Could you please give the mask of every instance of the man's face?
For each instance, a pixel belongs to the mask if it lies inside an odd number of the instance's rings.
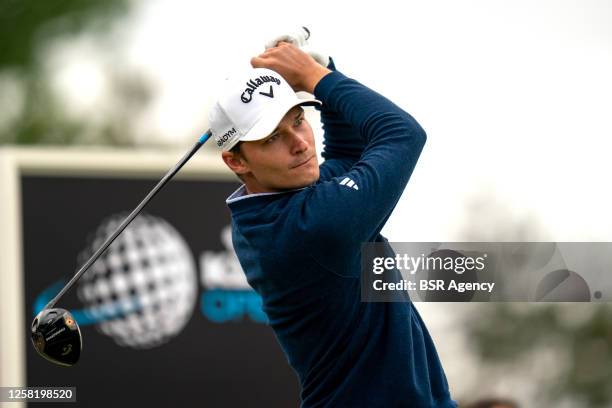
[[[261,140],[244,142],[240,146],[240,156],[244,168],[239,170],[243,177],[248,190],[252,193],[263,192],[273,192],[304,187],[312,184],[319,179],[319,169],[312,129],[304,117],[303,108],[298,106],[290,110],[284,117],[275,130],[267,137]]]

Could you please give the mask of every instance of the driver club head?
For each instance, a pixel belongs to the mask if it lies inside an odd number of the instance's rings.
[[[43,309],[35,318],[32,323],[31,330],[32,340],[34,347],[41,356],[54,363],[64,366],[72,366],[78,362],[82,348],[82,340],[81,333],[76,321],[71,314],[67,310],[59,308]]]

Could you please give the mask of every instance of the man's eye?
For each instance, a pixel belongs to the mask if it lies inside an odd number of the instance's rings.
[[[302,123],[304,119],[305,118],[298,118],[300,119],[296,119],[295,124],[295,126],[300,126]]]
[[[277,139],[278,138],[278,134],[279,133],[275,134],[269,137],[265,142],[267,144]]]

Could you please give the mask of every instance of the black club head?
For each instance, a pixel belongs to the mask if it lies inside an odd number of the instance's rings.
[[[34,347],[41,356],[54,363],[64,366],[72,366],[78,362],[82,348],[82,339],[80,331],[76,321],[73,317],[66,309],[54,308],[52,309],[44,309],[37,315],[32,324],[31,330],[32,340]]]

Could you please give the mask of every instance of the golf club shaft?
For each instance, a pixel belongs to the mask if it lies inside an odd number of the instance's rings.
[[[130,213],[117,229],[108,237],[100,247],[85,263],[73,277],[51,301],[46,305],[44,309],[52,308],[59,300],[89,268],[113,242],[117,237],[133,220],[147,204],[184,165],[211,136],[211,131],[209,130],[202,135],[198,141],[186,155],[170,170],[166,174],[131,213]]]

